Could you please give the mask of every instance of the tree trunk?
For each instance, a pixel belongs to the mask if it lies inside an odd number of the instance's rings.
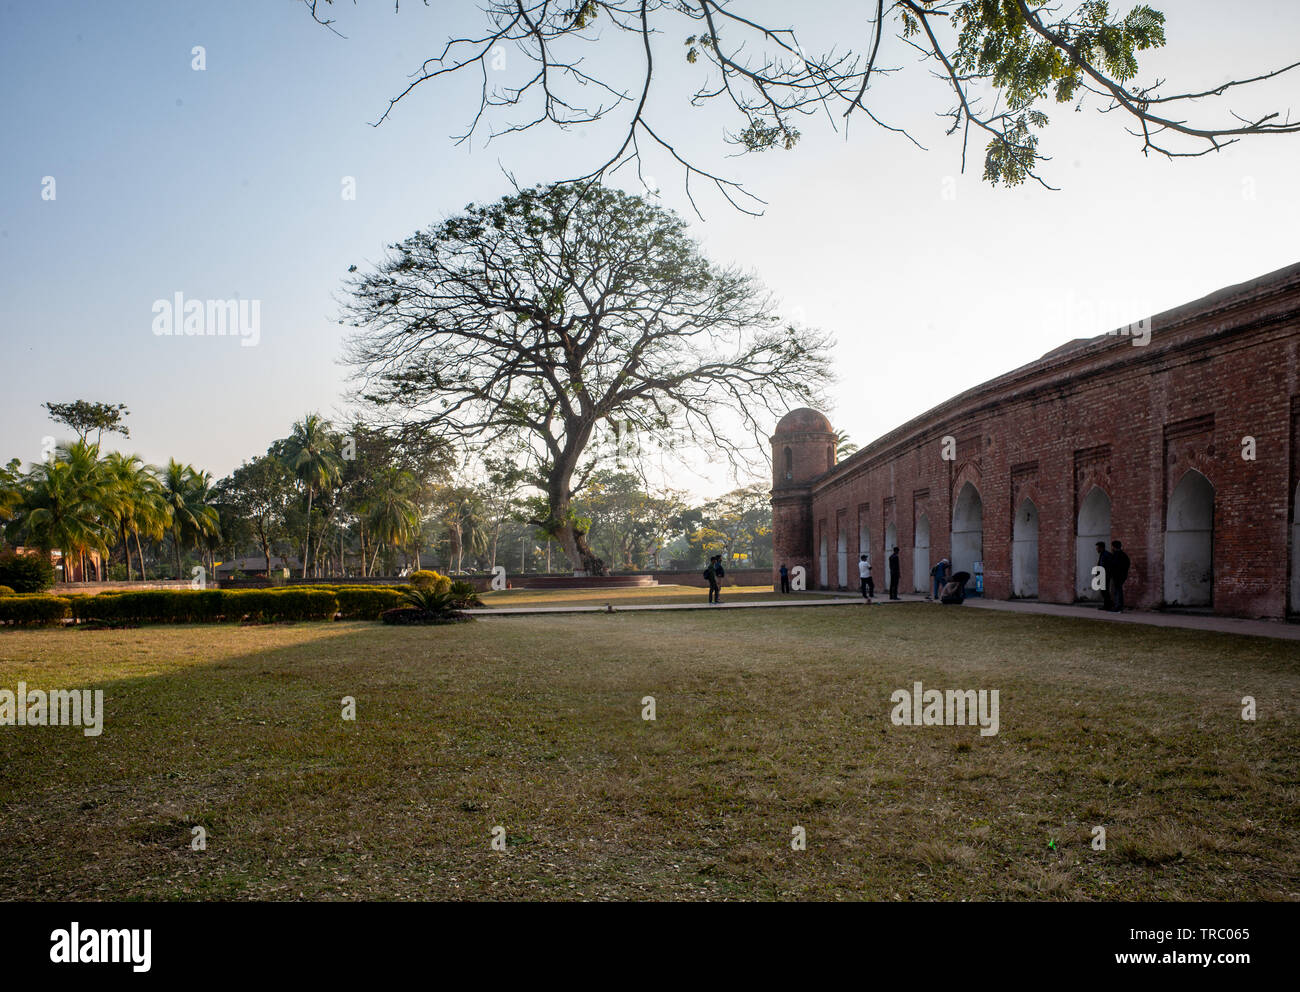
[[[137,555],[140,563],[141,577],[142,583],[147,578],[145,565],[145,561],[141,544],[139,537],[138,529],[134,531],[135,542],[136,540]]]
[[[306,579],[307,573],[308,556],[310,545],[311,517],[311,513],[314,494],[314,487],[309,486],[306,520],[306,531],[303,554],[301,577]]]

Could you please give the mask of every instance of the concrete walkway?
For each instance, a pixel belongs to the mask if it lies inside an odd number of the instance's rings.
[[[1088,606],[974,598],[966,600],[964,606],[977,609],[1197,630],[1300,641],[1300,624],[1263,620],[1251,620],[1217,616],[1140,611],[1112,613]],[[607,604],[588,606],[547,606],[471,609],[463,612],[477,617],[555,614],[645,612],[771,608],[860,607],[866,605],[859,596],[837,592],[816,591],[820,599],[781,599],[726,602],[711,606],[707,603]],[[887,607],[906,602],[935,604],[919,594],[905,594],[896,602],[878,598],[874,604]]]

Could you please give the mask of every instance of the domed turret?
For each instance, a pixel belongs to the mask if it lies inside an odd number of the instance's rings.
[[[835,436],[829,418],[812,408],[799,408],[788,413],[779,420],[771,440],[773,459],[773,487],[779,489],[805,485],[835,466]]]
[[[775,430],[775,435],[785,435],[797,433],[833,433],[831,423],[825,415],[811,408],[804,407],[788,412],[778,423]]]
[[[811,582],[813,563],[813,531],[811,483],[835,466],[836,439],[831,423],[821,412],[808,408],[801,408],[789,412],[781,418],[772,436],[773,474],[772,506],[773,514],[773,588],[779,588],[779,567],[786,564],[792,570],[802,567],[805,580]]]

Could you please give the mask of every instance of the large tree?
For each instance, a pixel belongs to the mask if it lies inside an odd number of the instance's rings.
[[[420,63],[380,117],[427,82],[468,73],[479,86],[460,142],[485,129],[495,136],[545,126],[581,130],[599,151],[584,179],[601,178],[652,149],[684,173],[689,197],[692,178],[712,183],[735,205],[754,213],[762,202],[735,182],[697,164],[696,155],[682,147],[674,126],[685,98],[695,107],[717,105],[728,122],[724,139],[743,152],[796,147],[806,121],[819,114],[833,127],[847,126],[856,116],[920,143],[893,120],[900,111],[887,103],[891,88],[875,85],[891,74],[928,68],[946,95],[938,105],[951,133],[960,133],[963,170],[970,136],[984,141],[984,178],[1006,186],[1041,177],[1038,136],[1053,105],[1092,106],[1115,117],[1140,143],[1142,153],[1176,157],[1206,155],[1246,136],[1297,133],[1300,123],[1277,109],[1238,112],[1229,101],[1298,67],[1299,63],[1179,90],[1140,71],[1139,56],[1165,44],[1165,15],[1144,3],[1120,14],[1105,0],[1058,4],[1045,0],[873,0],[815,12],[810,4],[775,7],[753,0],[486,0],[481,31],[449,38]],[[333,0],[302,0],[318,22],[333,24]],[[816,23],[832,32],[827,49],[806,48]],[[425,16],[446,17],[445,7],[438,5]]]
[[[44,404],[51,419],[72,429],[81,443],[90,443],[89,434],[92,430],[97,434],[93,444],[98,448],[104,432],[120,434],[125,437],[131,436],[129,429],[124,422],[124,417],[130,413],[125,404],[115,404],[78,400],[65,403],[48,402]]]
[[[683,441],[748,462],[765,427],[792,404],[817,402],[830,369],[825,335],[781,324],[769,295],[753,275],[709,263],[677,215],[613,189],[558,184],[519,192],[490,205],[477,206],[396,244],[375,271],[351,279],[343,319],[361,330],[352,337],[350,353],[364,399],[438,436],[520,458],[546,499],[546,511],[533,522],[559,542],[576,568],[603,575],[606,565],[592,553],[571,502],[595,463],[585,456],[599,427],[665,446]]]
[[[286,513],[293,496],[295,474],[275,455],[268,453],[243,464],[217,486],[217,497],[220,502],[231,507],[248,521],[253,535],[265,558],[267,575],[271,575],[271,559],[274,546],[288,536]]]

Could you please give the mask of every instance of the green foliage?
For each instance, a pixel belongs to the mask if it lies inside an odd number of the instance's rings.
[[[985,77],[998,89],[1007,114],[992,126],[998,132],[987,145],[984,178],[991,183],[1015,186],[1028,178],[1038,157],[1036,130],[1047,126],[1049,116],[1034,107],[1042,100],[1071,103],[1091,81],[1085,66],[1099,67],[1117,83],[1127,83],[1138,71],[1137,53],[1165,45],[1164,14],[1141,4],[1119,20],[1112,18],[1107,0],[1087,0],[1067,18],[1051,21],[1051,11],[1040,2],[1030,4],[1031,11],[1044,27],[1043,33],[1032,29],[1015,0],[970,0],[953,11],[952,23],[958,28],[958,43],[951,60],[956,73]],[[919,19],[904,11],[902,18],[905,38],[920,35],[925,28]]]
[[[42,593],[53,585],[55,578],[54,569],[44,557],[32,555],[21,555],[10,553],[0,557],[0,583],[11,588],[18,593]]]
[[[332,589],[337,600],[340,617],[345,620],[379,620],[384,611],[402,606],[406,601],[401,589],[384,586],[373,587],[369,586],[341,587]]]
[[[435,617],[451,615],[457,610],[457,603],[449,587],[447,591],[442,591],[437,588],[417,587],[404,594],[405,601],[410,605]]]
[[[68,599],[62,597],[38,595],[18,595],[12,596],[0,597],[0,624],[16,626],[44,626],[58,623],[69,616],[70,606]]]
[[[96,621],[112,624],[191,623],[237,622],[245,618],[257,622],[330,620],[340,611],[336,593],[326,589],[289,588],[260,590],[152,590],[104,592],[98,595],[77,595],[65,597],[17,597],[0,601],[6,604],[18,601],[59,601],[60,607],[45,605],[34,608],[36,620],[26,619],[24,609],[0,610],[0,621],[21,622],[47,622],[69,616],[80,622]],[[352,609],[361,610],[358,600],[351,600]]]
[[[118,433],[126,437],[130,436],[129,429],[121,422],[129,412],[125,404],[110,404],[79,400],[67,403],[44,403],[50,418],[71,428],[82,442],[86,442],[92,429],[97,435],[95,444],[99,444],[103,432]]]
[[[465,581],[451,582],[449,593],[457,609],[462,609],[472,607],[479,607],[483,605],[472,583]]]
[[[412,573],[410,577],[411,584],[416,590],[425,591],[433,591],[443,594],[449,593],[452,587],[452,579],[432,570],[419,570]]]

